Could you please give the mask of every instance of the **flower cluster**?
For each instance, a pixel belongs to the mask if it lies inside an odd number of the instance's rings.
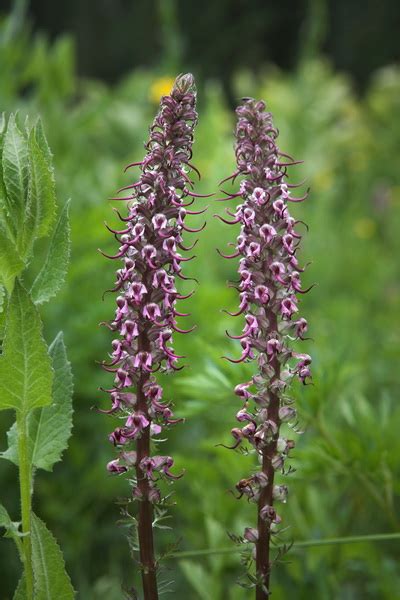
[[[307,320],[298,317],[298,296],[308,291],[302,288],[301,277],[302,270],[296,256],[301,238],[298,228],[301,222],[291,217],[288,207],[290,202],[301,202],[306,196],[298,198],[291,196],[291,188],[297,187],[285,182],[288,166],[296,163],[291,157],[280,152],[276,145],[277,131],[273,126],[271,114],[265,111],[265,103],[246,98],[237,109],[236,148],[237,170],[228,180],[243,176],[238,194],[228,194],[226,199],[240,197],[243,201],[235,212],[226,210],[231,219],[222,219],[225,223],[241,225],[235,252],[225,258],[240,257],[238,290],[240,295],[239,310],[231,316],[244,315],[245,323],[242,334],[231,338],[240,340],[242,351],[241,357],[231,362],[241,362],[248,359],[257,361],[258,370],[251,380],[237,386],[234,393],[244,402],[236,417],[240,426],[233,429],[234,449],[243,443],[249,444],[259,456],[260,469],[249,477],[238,482],[236,487],[239,494],[258,504],[258,529],[246,529],[244,539],[255,544],[257,575],[266,583],[269,571],[269,555],[265,556],[265,549],[269,544],[271,528],[281,521],[273,506],[274,500],[286,501],[287,486],[274,484],[275,471],[285,472],[285,462],[294,445],[294,441],[280,436],[280,424],[295,420],[296,411],[288,394],[288,387],[294,376],[304,383],[310,381],[310,355],[296,353],[290,346],[295,339],[305,339]]]
[[[102,364],[105,369],[115,374],[114,386],[109,391],[111,398],[111,409],[103,412],[120,414],[124,423],[110,434],[109,440],[120,449],[119,456],[108,464],[108,471],[118,474],[136,468],[136,483],[133,491],[134,497],[156,503],[162,498],[155,482],[161,477],[176,478],[170,470],[174,460],[168,456],[150,456],[150,438],[161,433],[162,429],[179,421],[174,418],[170,403],[163,401],[163,389],[156,381],[155,372],[172,372],[181,368],[176,365],[179,357],[172,346],[173,332],[188,333],[177,326],[176,318],[184,316],[176,307],[177,301],[188,297],[179,294],[176,288],[176,278],[186,279],[182,273],[182,263],[192,259],[181,256],[181,250],[190,250],[182,244],[182,231],[197,231],[186,227],[185,222],[186,214],[199,214],[187,209],[193,202],[188,174],[192,152],[193,132],[197,121],[196,96],[192,75],[185,75],[177,78],[171,94],[162,98],[159,111],[151,127],[149,140],[146,145],[147,153],[143,161],[128,166],[140,166],[141,174],[137,182],[120,190],[130,190],[128,197],[115,199],[128,201],[129,213],[126,217],[117,212],[124,225],[120,231],[110,229],[120,243],[119,252],[110,258],[122,261],[113,291],[117,293],[115,318],[108,326],[117,335],[112,343],[111,362]],[[135,451],[128,449],[132,442],[138,443]]]

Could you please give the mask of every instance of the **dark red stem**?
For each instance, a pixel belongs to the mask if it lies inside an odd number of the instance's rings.
[[[258,540],[256,544],[256,569],[257,577],[260,582],[256,589],[256,600],[267,600],[270,596],[269,591],[270,573],[270,553],[271,531],[271,523],[267,520],[260,518],[260,510],[266,505],[273,506],[274,469],[272,465],[272,459],[276,453],[279,431],[267,446],[263,449],[262,471],[268,478],[268,485],[262,489],[258,504]],[[280,403],[279,396],[271,392],[270,399],[270,403],[268,409],[268,418],[279,426],[279,407]],[[277,332],[277,316],[271,312],[269,314],[270,332]],[[279,380],[280,374],[280,365],[278,360],[275,359],[271,362],[274,369],[274,378]]]
[[[149,483],[147,478],[139,466],[142,459],[150,455],[150,425],[143,430],[141,437],[137,441],[137,457],[136,472],[138,489],[141,493],[141,500],[139,501],[138,522],[138,531],[144,600],[158,600],[158,596],[156,572],[157,569],[154,552],[153,529],[153,504],[148,500],[149,490]],[[143,387],[149,375],[143,373],[139,379],[137,387],[137,405],[138,411],[142,412],[150,422],[146,398],[143,392]],[[139,350],[148,350],[149,344],[146,333],[142,333],[139,339]]]

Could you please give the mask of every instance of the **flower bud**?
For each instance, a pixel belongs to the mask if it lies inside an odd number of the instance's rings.
[[[282,503],[286,503],[288,494],[288,489],[286,485],[275,485],[273,488],[273,497],[274,499],[282,502]]]
[[[256,543],[258,540],[258,530],[254,528],[250,528],[246,527],[244,531],[244,536],[243,536],[245,540],[251,543]]]
[[[284,406],[279,409],[279,418],[281,422],[288,422],[296,417],[296,411],[297,410],[292,407],[288,406]]]

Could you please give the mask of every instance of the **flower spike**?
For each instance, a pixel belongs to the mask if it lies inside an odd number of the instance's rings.
[[[271,535],[276,532],[281,519],[273,506],[278,502],[286,502],[287,486],[275,482],[277,473],[286,474],[291,471],[284,466],[294,442],[283,437],[281,427],[283,423],[296,424],[296,411],[287,395],[289,384],[294,377],[306,385],[311,377],[311,356],[294,352],[290,345],[293,340],[304,340],[308,321],[298,317],[298,296],[312,289],[302,287],[300,276],[301,270],[295,255],[302,236],[294,229],[299,222],[289,215],[288,202],[302,202],[307,196],[292,198],[289,190],[295,186],[285,183],[286,168],[301,163],[279,151],[276,142],[278,133],[273,125],[271,113],[266,112],[264,102],[246,98],[237,109],[236,146],[237,171],[223,181],[242,177],[239,194],[230,194],[231,199],[239,195],[242,201],[235,212],[228,212],[235,220],[218,219],[228,224],[242,223],[233,255],[218,254],[226,258],[239,257],[239,285],[232,284],[240,291],[240,306],[236,313],[227,313],[235,317],[244,314],[246,323],[241,335],[226,334],[232,339],[240,340],[242,355],[236,359],[226,357],[232,364],[254,359],[258,368],[251,381],[236,386],[235,393],[243,403],[243,408],[235,415],[241,426],[231,430],[234,442],[230,448],[237,449],[243,442],[257,455],[260,468],[248,478],[238,482],[236,489],[240,498],[244,496],[257,505],[257,528],[246,528],[241,542],[254,546],[252,555],[255,560],[255,576],[256,600],[267,600],[270,596],[269,582],[272,562],[270,556]],[[289,161],[280,163],[280,157],[286,157]]]
[[[176,317],[185,315],[176,309],[176,302],[191,295],[179,295],[176,289],[176,278],[187,279],[181,272],[181,265],[195,257],[186,258],[177,253],[177,248],[185,250],[182,238],[183,231],[195,232],[201,229],[191,229],[185,225],[185,198],[197,195],[187,189],[187,184],[192,184],[185,172],[189,166],[199,173],[189,162],[192,155],[193,133],[197,122],[196,95],[193,76],[189,74],[178,77],[170,94],[161,99],[160,108],[154,120],[146,147],[148,152],[143,161],[130,163],[124,171],[134,166],[141,167],[138,181],[121,188],[119,192],[129,189],[133,194],[127,198],[116,197],[115,200],[129,200],[127,217],[116,211],[126,228],[119,232],[108,228],[117,238],[120,245],[118,252],[113,255],[104,255],[119,262],[114,290],[118,292],[115,317],[108,326],[115,334],[109,363],[103,362],[102,368],[114,373],[114,386],[107,391],[111,398],[111,409],[101,411],[110,414],[119,413],[124,422],[109,435],[110,442],[117,448],[118,456],[106,465],[109,472],[116,475],[129,473],[132,486],[132,498],[138,502],[138,513],[136,517],[144,600],[158,600],[156,571],[158,566],[154,553],[153,531],[154,511],[160,503],[166,504],[157,483],[163,479],[168,481],[178,479],[183,475],[171,472],[174,461],[170,456],[152,455],[153,444],[162,441],[158,437],[164,429],[181,421],[173,417],[170,403],[162,399],[163,391],[155,376],[157,372],[171,373],[181,369],[176,363],[181,358],[172,347],[174,332],[189,333],[193,328],[185,330],[177,326]]]

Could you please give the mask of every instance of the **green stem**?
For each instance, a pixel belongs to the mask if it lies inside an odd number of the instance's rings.
[[[400,539],[400,533],[386,533],[382,534],[374,534],[321,539],[300,541],[293,544],[293,548],[302,548],[335,545],[343,545],[353,543],[378,542],[396,540]],[[173,553],[167,558],[173,558],[178,560],[188,558],[213,555],[233,554],[237,552],[241,552],[244,548],[240,547],[235,548],[229,547],[216,549],[206,549]]]
[[[25,578],[26,584],[27,600],[33,600],[33,573],[32,564],[31,527],[31,468],[28,456],[28,443],[27,418],[25,414],[17,411],[18,447],[19,472],[21,508],[22,530],[23,535],[22,542]]]

